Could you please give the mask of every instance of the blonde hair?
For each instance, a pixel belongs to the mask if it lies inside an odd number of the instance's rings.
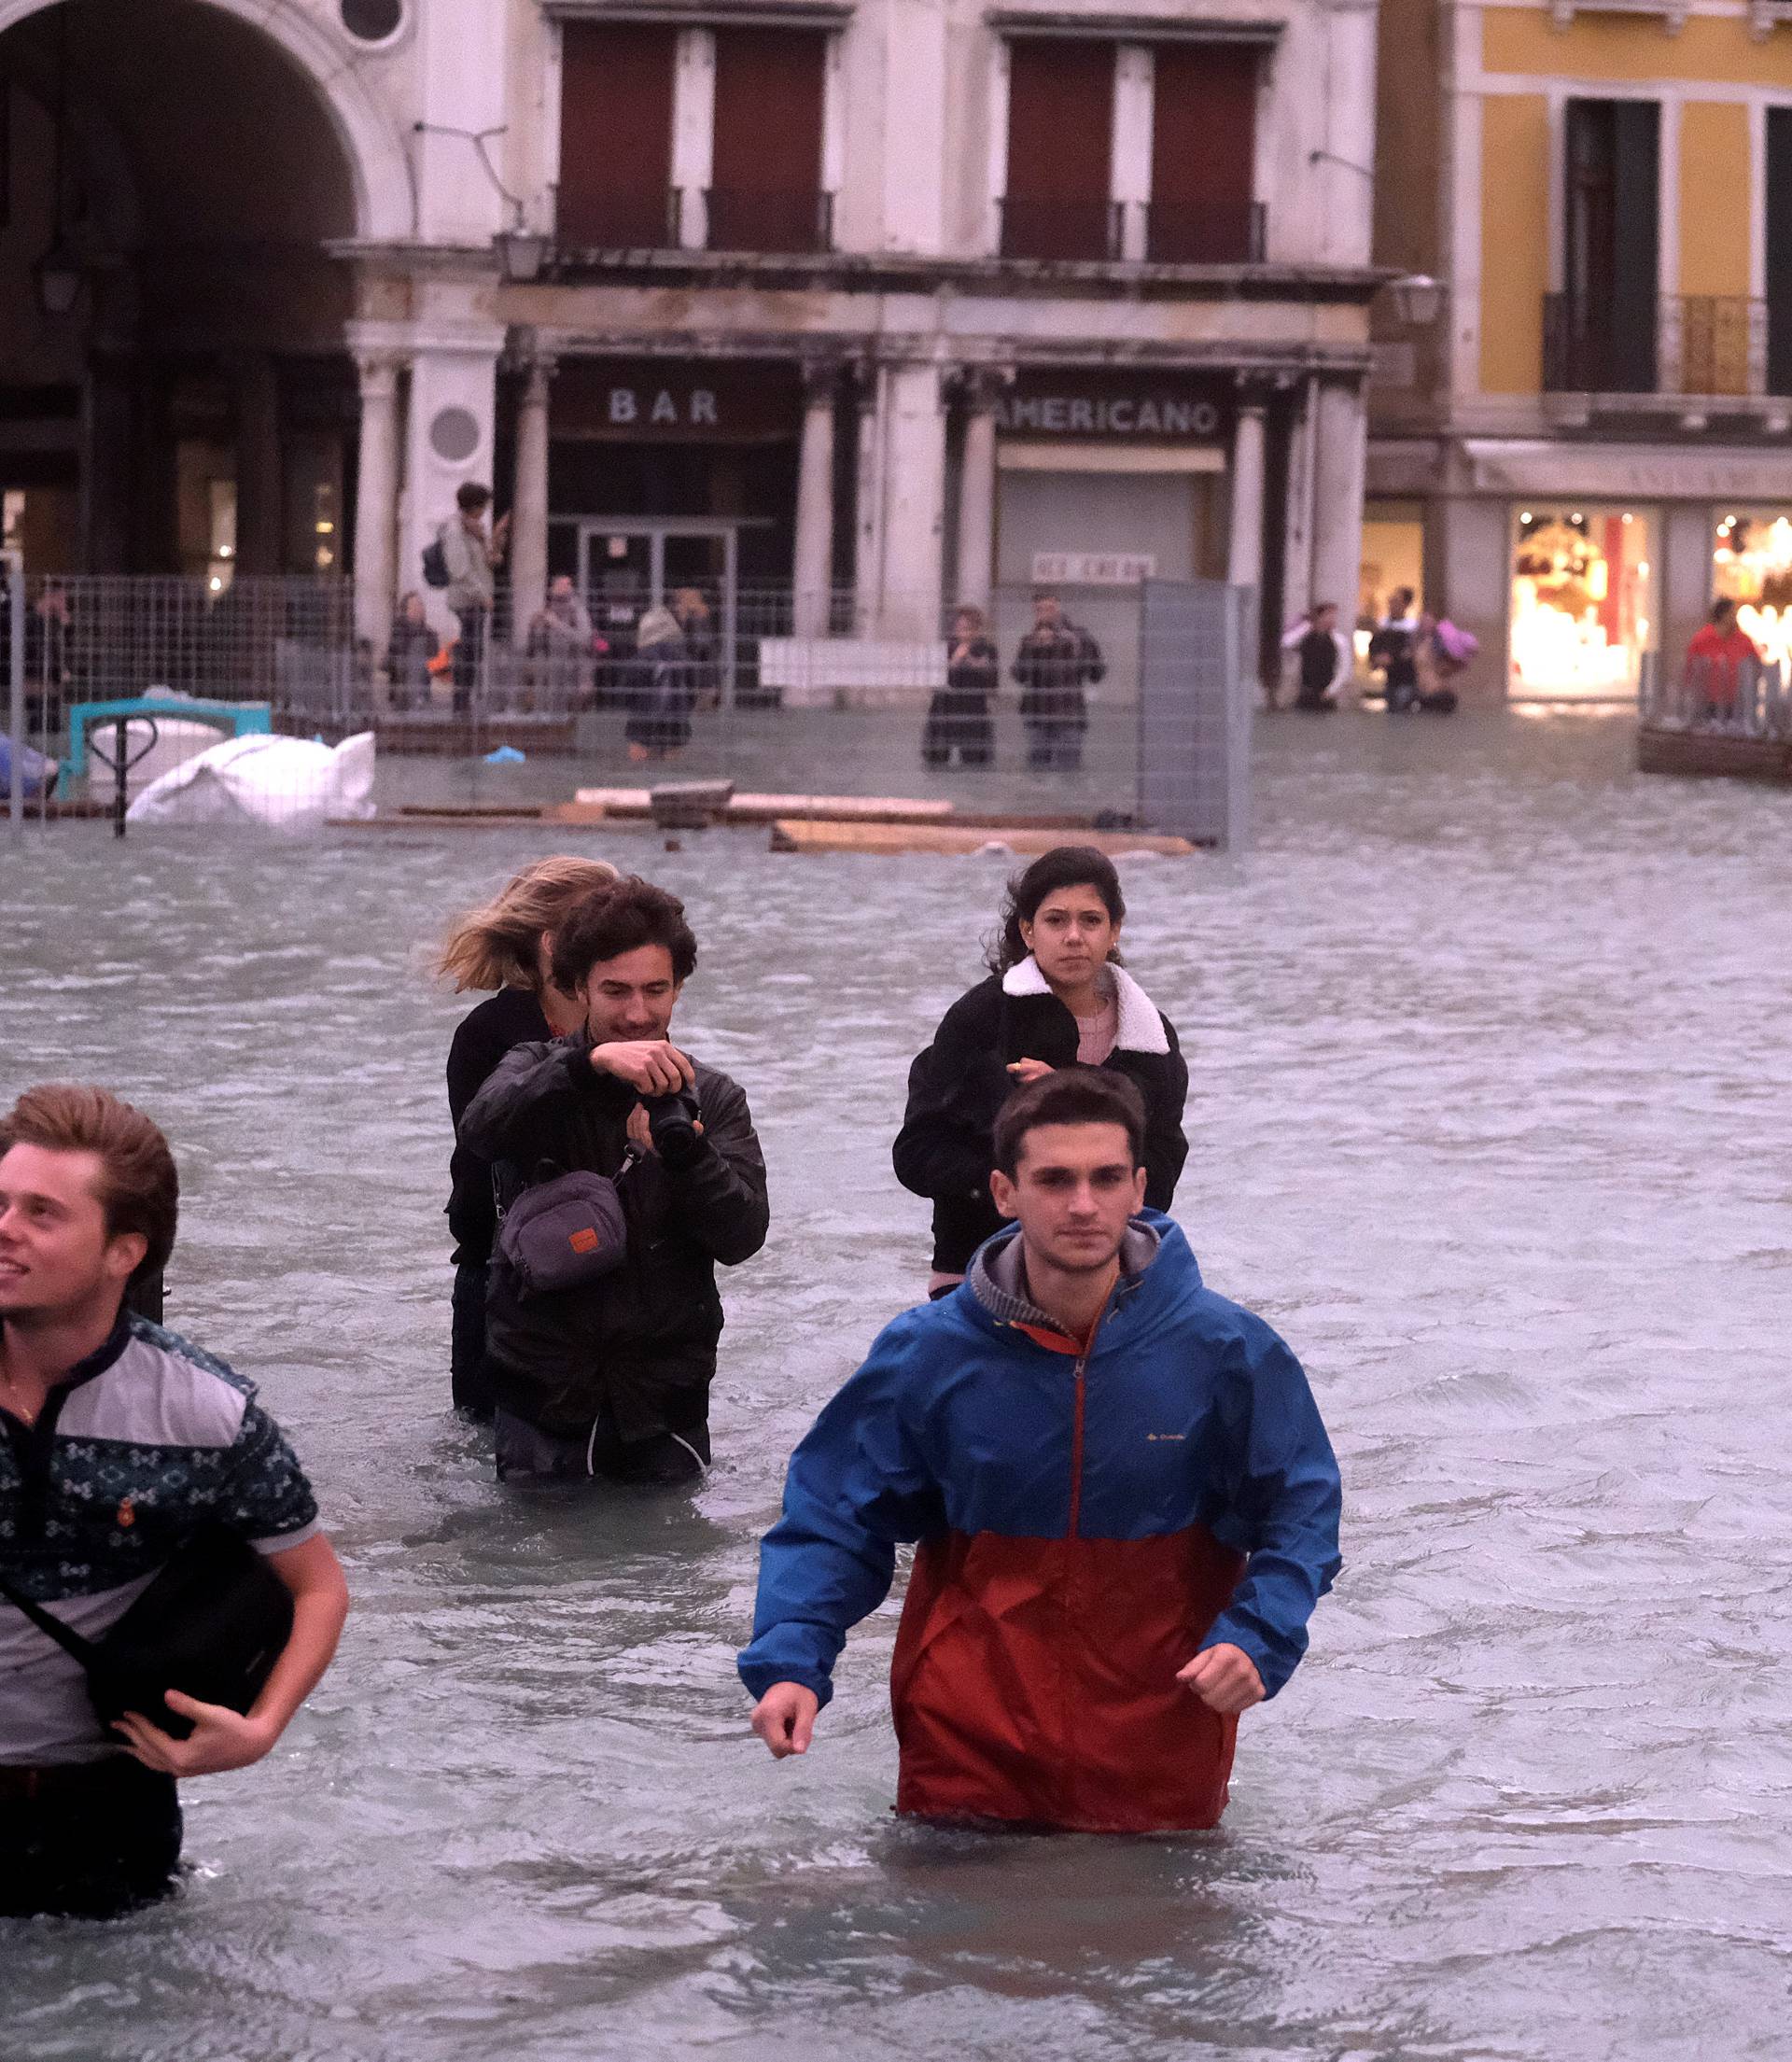
[[[538,954],[542,933],[555,931],[581,902],[619,879],[619,870],[609,863],[555,854],[534,863],[514,877],[492,901],[457,918],[448,930],[438,961],[438,975],[453,979],[456,992],[516,987],[537,992],[541,985]]]

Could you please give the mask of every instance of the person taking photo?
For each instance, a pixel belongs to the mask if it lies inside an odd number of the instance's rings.
[[[893,1168],[903,1186],[933,1201],[932,1294],[943,1294],[961,1280],[972,1253],[1002,1224],[988,1189],[995,1120],[1014,1088],[1073,1062],[1102,1067],[1131,1079],[1146,1105],[1146,1201],[1155,1209],[1169,1210],[1188,1150],[1182,1125],[1189,1076],[1173,1027],[1118,961],[1126,908],[1117,872],[1107,856],[1092,847],[1065,846],[1043,854],[1010,882],[987,976],[951,1005],[930,1044],[911,1064],[904,1121],[892,1148]]]
[[[165,1266],[175,1238],[179,1181],[164,1135],[147,1116],[100,1087],[48,1085],[25,1092],[0,1124],[0,1914],[110,1916],[173,1887],[183,1837],[178,1781],[248,1766],[267,1755],[330,1662],[348,1606],[347,1589],[305,1476],[279,1427],[226,1364],[124,1308],[127,1291]],[[292,1630],[247,1715],[169,1689],[162,1712],[126,1711],[110,1730],[100,1722],[82,1664],[29,1616],[26,1604],[90,1641],[102,1641],[177,1553],[216,1526],[250,1543],[290,1592]],[[185,1739],[168,1728],[169,1716],[192,1726]]]
[[[1088,1831],[1147,1832],[1211,1828],[1224,1812],[1239,1714],[1282,1689],[1306,1649],[1308,1619],[1338,1571],[1339,1479],[1331,1448],[1299,1362],[1266,1323],[1207,1289],[1182,1229],[1144,1206],[1144,1110],[1129,1082],[1078,1066],[1044,1075],[1016,1093],[998,1119],[990,1192],[1015,1227],[982,1246],[956,1293],[897,1318],[794,1452],[779,1521],[763,1544],[753,1638],[738,1660],[757,1733],[777,1759],[807,1752],[847,1631],[889,1593],[898,1543],[918,1541],[891,1664],[891,1698],[901,1755],[897,1811],[932,1819],[1005,1821]]]
[[[670,1041],[671,1020],[698,951],[679,900],[635,877],[588,895],[556,930],[549,968],[553,986],[581,1003],[584,1022],[567,1037],[518,1045],[505,1056],[462,1115],[460,1140],[496,1169],[498,1200],[506,1212],[543,1180],[584,1171],[613,1181],[626,1235],[621,1265],[587,1285],[552,1291],[529,1287],[505,1257],[502,1229],[488,1282],[486,1323],[495,1379],[497,1462],[500,1480],[591,1478],[665,1484],[693,1480],[709,1464],[708,1399],[723,1318],[714,1269],[745,1262],[762,1248],[769,1226],[765,1170],[744,1091],[725,1074],[694,1059]]]

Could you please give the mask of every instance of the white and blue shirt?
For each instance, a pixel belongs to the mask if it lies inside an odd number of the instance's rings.
[[[223,1362],[146,1319],[123,1313],[109,1340],[53,1390],[33,1426],[0,1410],[0,1575],[90,1639],[99,1637],[116,1622],[185,1539],[206,1523],[222,1523],[268,1554],[300,1545],[318,1531],[316,1506],[308,1481],[278,1425],[254,1400],[254,1388]],[[79,1666],[10,1603],[0,1598],[0,1765],[52,1765],[97,1759],[122,1747],[99,1727]]]

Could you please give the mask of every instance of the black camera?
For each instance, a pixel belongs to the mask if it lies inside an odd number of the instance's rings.
[[[700,1105],[694,1090],[686,1089],[671,1094],[642,1099],[653,1148],[665,1165],[676,1169],[687,1163],[695,1154],[699,1142]]]

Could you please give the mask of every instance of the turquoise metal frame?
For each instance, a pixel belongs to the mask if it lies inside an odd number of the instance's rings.
[[[272,704],[243,703],[150,695],[117,700],[78,702],[69,709],[70,746],[64,772],[69,779],[83,778],[87,770],[88,733],[91,724],[141,716],[206,723],[231,736],[272,734]]]

